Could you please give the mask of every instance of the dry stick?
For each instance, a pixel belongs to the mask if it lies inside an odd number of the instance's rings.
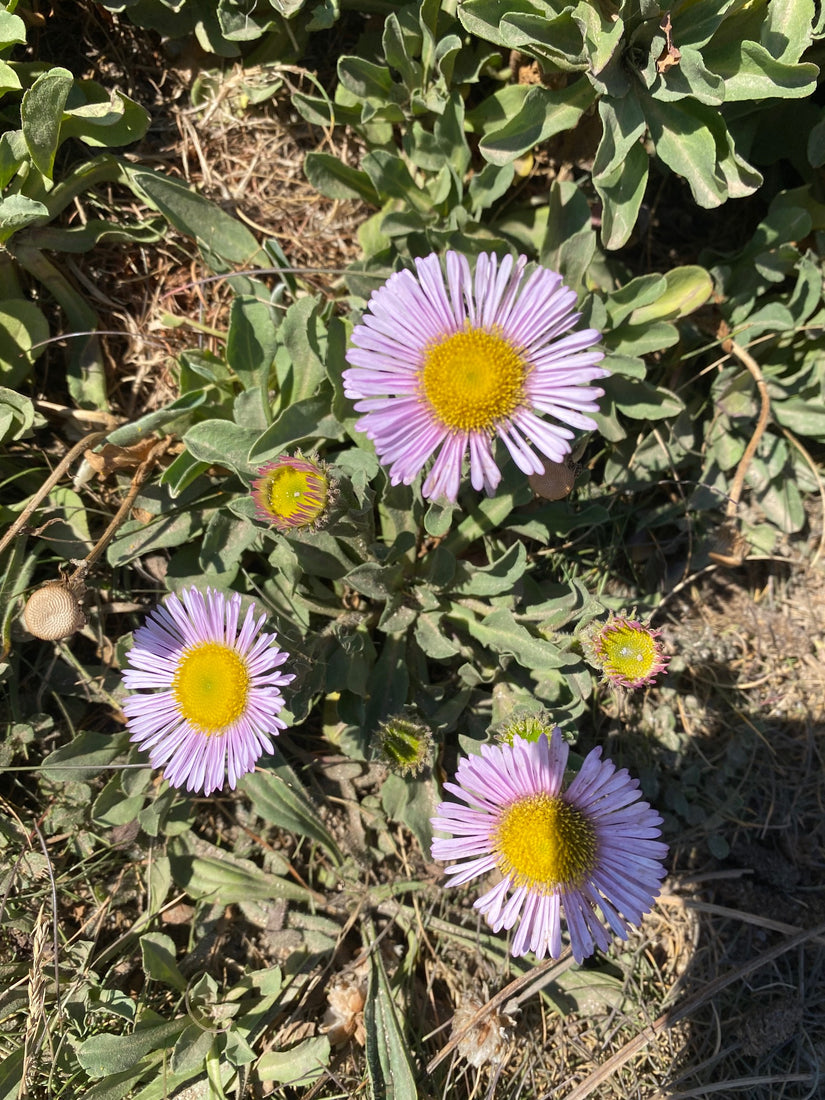
[[[78,457],[88,449],[95,446],[105,438],[108,433],[104,431],[91,432],[73,446],[69,452],[62,459],[52,473],[38,490],[15,521],[8,529],[0,541],[0,554],[22,529],[32,514],[74,461]]]
[[[701,912],[746,923],[767,930],[780,932],[787,935],[800,933],[803,929],[798,926],[741,910],[684,897],[680,895],[660,895],[657,900],[657,904]],[[825,946],[825,937],[811,936],[811,942]]]
[[[746,964],[714,980],[693,996],[688,998],[677,1007],[664,1013],[570,1092],[564,1100],[585,1100],[616,1071],[651,1042],[657,1035],[697,1009],[705,1002],[736,981],[743,979],[785,953],[809,941],[817,939],[825,933],[825,922],[788,939]]]
[[[574,961],[568,947],[558,959],[550,958],[534,969],[519,976],[497,993],[479,1010],[462,1030],[453,1036],[445,1046],[427,1065],[427,1073],[431,1074],[434,1070],[472,1029],[476,1027],[484,1018],[503,1005],[527,986],[531,987],[524,996],[531,994],[557,978],[572,967]]]
[[[754,379],[760,396],[761,404],[760,414],[756,427],[739,463],[729,495],[725,518],[730,519],[735,515],[742,492],[747,470],[767,425],[770,409],[770,402],[767,387],[758,364],[748,352],[731,339],[723,342],[723,348],[730,351],[745,367]]]
[[[76,579],[82,578],[106,548],[127,514],[156,461],[171,444],[171,437],[167,437],[157,442],[147,456],[136,469],[128,492],[108,526],[89,553],[82,561],[70,578],[70,582]]]

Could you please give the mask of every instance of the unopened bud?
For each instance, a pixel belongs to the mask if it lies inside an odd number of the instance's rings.
[[[403,716],[395,716],[383,722],[378,729],[378,737],[382,760],[395,772],[401,775],[417,775],[431,763],[433,735],[430,730],[423,722]]]

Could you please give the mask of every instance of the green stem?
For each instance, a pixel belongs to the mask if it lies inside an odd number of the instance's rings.
[[[76,197],[100,183],[121,182],[128,186],[128,179],[121,161],[109,155],[104,155],[83,164],[56,186],[44,201],[49,211],[51,221],[68,206]]]

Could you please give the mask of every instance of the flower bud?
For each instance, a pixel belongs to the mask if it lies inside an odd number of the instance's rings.
[[[416,776],[432,762],[432,732],[423,722],[404,716],[395,716],[382,723],[378,730],[378,738],[382,760],[397,774]]]
[[[589,661],[602,671],[605,677],[620,687],[636,688],[653,683],[660,672],[664,671],[670,658],[662,652],[661,644],[658,639],[661,632],[633,619],[611,615],[607,622],[599,629],[592,628],[585,639],[585,647]]]
[[[252,485],[252,493],[255,504],[257,518],[270,524],[283,533],[320,529],[328,522],[330,506],[335,495],[335,486],[328,474],[326,464],[313,462],[298,452],[294,457],[280,456],[272,462],[262,467]]]
[[[514,737],[519,737],[531,742],[537,742],[544,733],[550,739],[557,725],[550,717],[547,711],[542,710],[536,713],[519,713],[502,723],[496,734],[496,739],[501,743],[512,745]]]

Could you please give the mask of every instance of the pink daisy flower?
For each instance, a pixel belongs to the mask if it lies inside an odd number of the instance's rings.
[[[469,454],[471,485],[492,495],[502,478],[491,448],[495,436],[502,440],[517,466],[527,475],[543,473],[542,456],[560,463],[569,452],[574,429],[594,429],[597,423],[586,414],[597,411],[602,390],[588,384],[610,373],[597,365],[604,353],[592,347],[601,338],[597,330],[570,331],[580,315],[575,310],[576,296],[555,272],[539,267],[525,280],[526,257],[479,255],[472,275],[466,257],[450,250],[446,254],[446,280],[437,254],[416,259],[417,276],[408,270],[396,272],[371,297],[346,356],[351,366],[343,372],[345,394],[356,401],[357,427],[373,441],[380,460],[389,466],[391,483],[411,484],[430,458],[435,458],[422,489],[424,497],[457,499],[465,455]]]
[[[535,743],[516,736],[511,744],[481,747],[481,755],[461,759],[454,782],[444,787],[462,802],[441,802],[432,821],[434,829],[451,834],[449,839],[433,839],[433,858],[458,861],[445,870],[456,886],[496,871],[500,880],[474,903],[495,932],[516,927],[510,952],[517,957],[532,951],[538,959],[561,954],[561,919],[564,915],[574,959],[580,962],[597,948],[606,951],[612,934],[626,940],[630,924],[638,924],[658,895],[667,846],[659,840],[661,817],[645,802],[639,801],[638,782],[593,749],[565,790],[563,784],[569,749],[556,726],[549,740],[544,733]]]
[[[160,768],[171,785],[207,795],[227,783],[234,790],[239,777],[253,770],[258,757],[274,748],[271,738],[286,726],[277,716],[285,702],[280,689],[295,677],[278,671],[289,656],[275,644],[275,634],[261,631],[266,615],[255,618],[256,608],[252,604],[240,626],[241,596],[235,592],[229,597],[207,587],[205,595],[193,587],[168,596],[134,634],[134,645],[127,657],[130,668],[123,671],[123,684],[131,693],[123,704],[132,741],[149,750],[151,767]]]

